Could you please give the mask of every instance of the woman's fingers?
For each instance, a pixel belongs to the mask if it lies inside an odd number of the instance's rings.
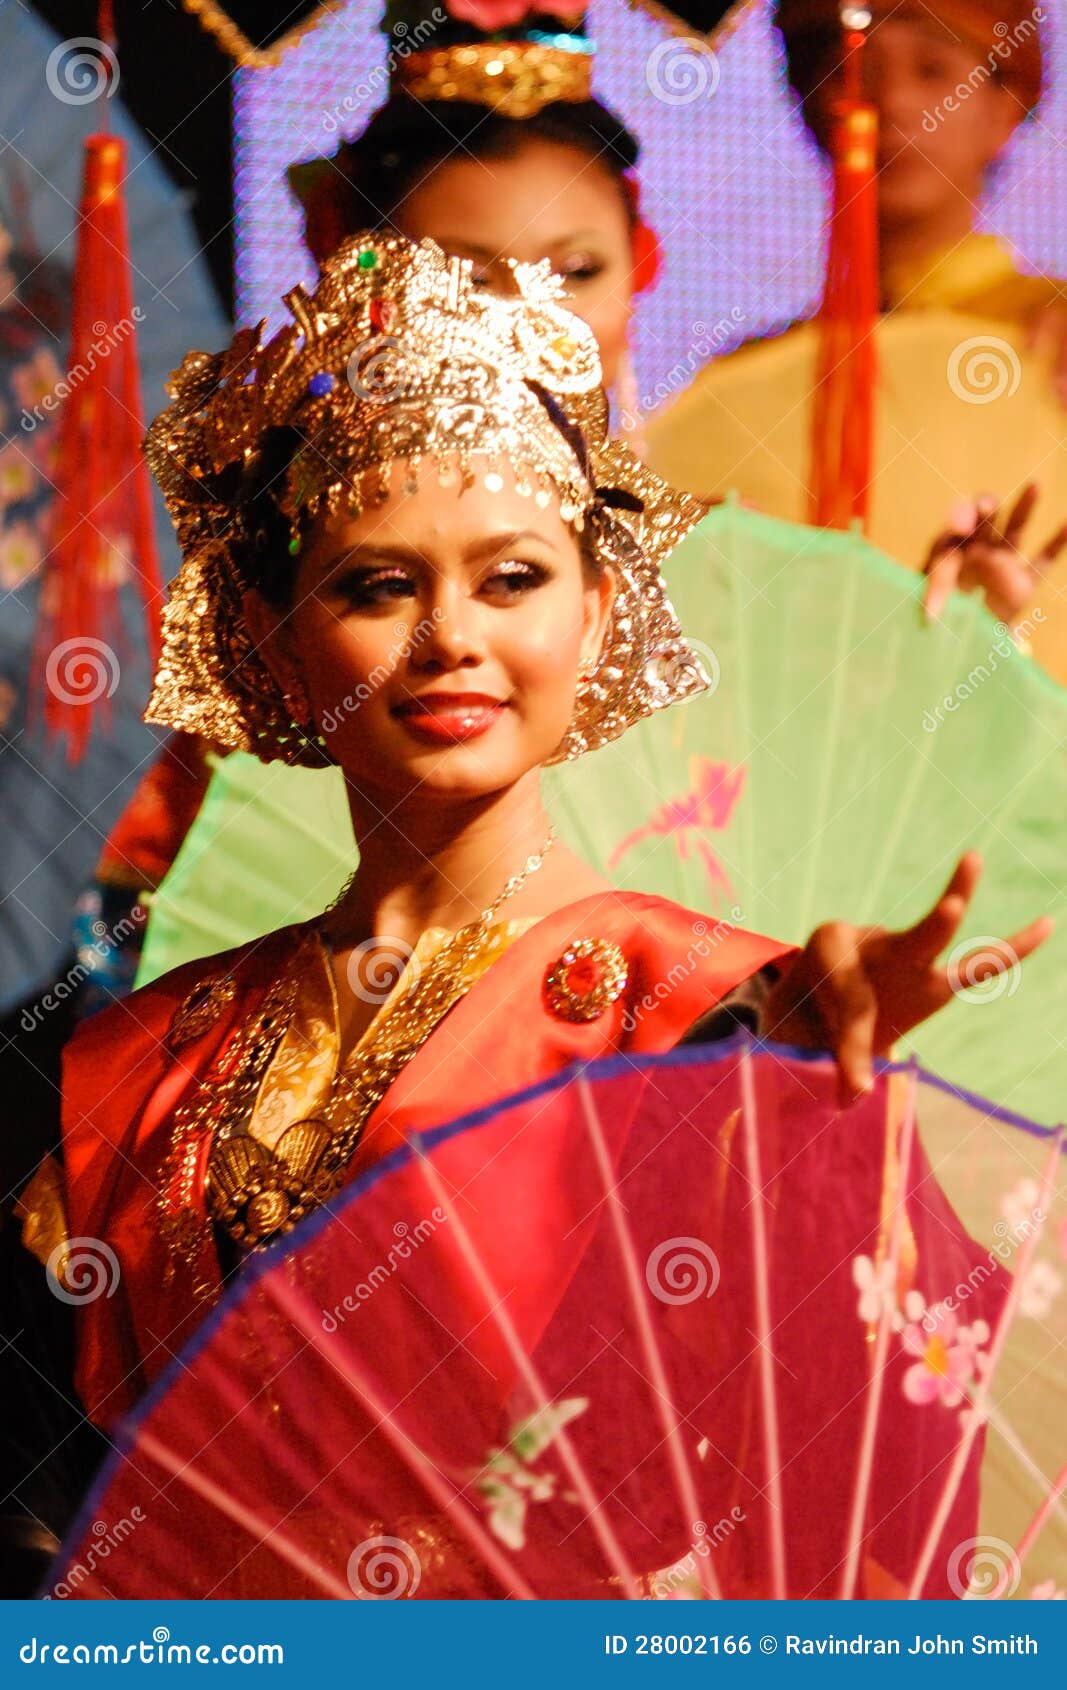
[[[1033,598],[1037,577],[1034,568],[1022,554],[1005,546],[975,555],[965,554],[959,580],[961,590],[980,590],[984,595],[989,612],[1011,626]]]
[[[980,855],[973,851],[965,854],[958,862],[942,894],[933,906],[912,928],[891,936],[895,949],[906,954],[912,966],[919,968],[930,966],[959,930],[981,876],[982,862]]]
[[[1049,916],[1042,916],[1017,932],[1004,942],[1009,951],[1013,953],[1016,963],[1021,963],[1040,948],[1052,934],[1055,928],[1055,919]]]
[[[1032,566],[1036,573],[1042,573],[1056,559],[1067,544],[1067,524],[1064,524],[1053,537],[1032,559]]]
[[[973,850],[961,857],[936,904],[910,929],[898,933],[831,922],[817,929],[780,987],[767,1032],[787,1042],[817,1043],[829,1048],[837,1061],[841,1105],[847,1107],[871,1088],[874,1057],[903,1032],[927,1019],[957,994],[1015,968],[1044,943],[1054,928],[1050,917],[1040,917],[1008,938],[972,947],[948,966],[937,968],[936,959],[958,933],[982,874],[982,858]]]
[[[958,584],[963,561],[963,554],[959,543],[952,543],[929,561],[926,567],[927,583],[923,601],[923,608],[928,618],[934,621],[938,618]]]
[[[980,495],[977,501],[978,520],[967,544],[974,546],[1003,544],[1003,538],[997,526],[998,508],[997,500],[991,495]]]
[[[1013,966],[1022,962],[1042,946],[1051,935],[1055,927],[1055,920],[1049,916],[1042,916],[1001,942],[1007,955],[1012,959],[1007,966]]]
[[[840,1101],[846,1108],[869,1090],[873,1082],[874,1041],[878,1015],[878,997],[865,971],[860,945],[865,932],[843,924],[831,924],[817,934],[816,957],[818,968],[814,998],[838,1066]]]
[[[963,955],[946,970],[946,981],[954,995],[1002,976],[1017,967],[1046,941],[1054,929],[1054,920],[1050,917],[1041,917],[1008,938],[988,941]]]
[[[1023,530],[1032,514],[1039,496],[1039,488],[1035,481],[1026,485],[1011,510],[1003,527],[1002,538],[1005,544],[1018,548]]]
[[[923,568],[928,580],[923,602],[927,617],[937,619],[954,590],[983,590],[990,610],[1010,623],[1031,598],[1039,570],[1047,566],[1067,542],[1067,525],[1055,535],[1033,563],[1022,550],[1023,532],[1032,515],[1039,496],[1039,485],[1032,481],[1022,488],[1003,525],[999,526],[997,500],[987,493],[961,506],[953,516],[953,526],[936,538]]]

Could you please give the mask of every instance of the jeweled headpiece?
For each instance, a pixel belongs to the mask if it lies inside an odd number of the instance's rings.
[[[564,760],[612,740],[643,715],[705,689],[708,679],[684,640],[658,566],[702,514],[702,507],[655,476],[622,443],[609,438],[595,337],[561,302],[564,287],[547,265],[514,265],[515,295],[503,298],[475,287],[470,261],[446,257],[435,243],[362,235],[345,242],[325,265],[314,295],[298,287],[285,296],[294,320],[262,345],[262,328],[241,330],[223,354],[189,353],[168,387],[174,399],[149,430],[145,449],[176,526],[185,558],[165,614],[164,645],[146,717],[270,759],[316,764],[324,760],[324,747],[292,724],[283,696],[254,646],[243,612],[246,559],[259,533],[250,494],[284,428],[296,442],[275,485],[274,503],[289,518],[292,551],[312,521],[356,514],[388,498],[393,464],[404,461],[409,494],[427,472],[460,489],[480,475],[491,490],[513,474],[519,492],[544,505],[551,497],[617,581],[616,598],[597,665],[581,692],[576,718],[552,761]]]
[[[509,117],[524,119],[536,114],[546,106],[562,101],[589,101],[593,44],[585,31],[582,5],[570,0],[447,0],[444,6],[430,0],[387,0],[382,26],[390,42],[390,79],[393,90],[403,90],[419,100],[452,100],[478,103]]]

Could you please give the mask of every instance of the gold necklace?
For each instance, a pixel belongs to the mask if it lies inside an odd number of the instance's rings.
[[[539,870],[557,838],[554,827],[550,826],[548,836],[539,851],[529,856],[521,869],[511,876],[500,893],[481,913],[476,922],[467,924],[452,937],[479,925],[488,926],[501,905],[518,891],[530,876]],[[359,872],[358,865],[349,876],[333,900],[318,919],[316,924],[325,938],[325,926],[328,918],[340,908],[351,891]]]
[[[244,1250],[259,1248],[290,1230],[311,1209],[320,1205],[344,1183],[347,1168],[369,1119],[391,1085],[446,1014],[468,990],[470,970],[489,942],[496,913],[541,867],[557,836],[551,830],[545,844],[524,863],[477,919],[454,932],[388,1011],[380,1036],[367,1046],[360,1042],[334,1076],[330,1095],[319,1117],[297,1121],[281,1135],[273,1152],[248,1133],[219,1131],[210,1154],[204,1195],[210,1215]],[[324,947],[331,949],[323,930],[326,918],[340,902],[343,892],[317,924]]]

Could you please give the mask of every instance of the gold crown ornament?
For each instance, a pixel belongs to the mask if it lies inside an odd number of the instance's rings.
[[[293,446],[271,486],[274,503],[288,521],[293,571],[309,524],[356,514],[387,500],[394,463],[406,464],[405,491],[413,495],[426,473],[461,491],[478,477],[493,491],[514,475],[519,492],[542,504],[557,497],[561,513],[616,579],[616,599],[598,661],[580,688],[574,721],[550,762],[566,760],[614,739],[645,714],[706,689],[708,678],[684,640],[658,565],[704,513],[700,504],[664,483],[609,434],[597,346],[589,327],[565,308],[563,285],[547,265],[512,265],[515,293],[504,298],[476,287],[470,261],[447,257],[436,244],[362,233],[345,242],[325,265],[313,295],[298,286],[284,297],[294,319],[264,344],[263,327],[241,330],[222,354],[190,353],[167,386],[174,400],[150,428],[145,448],[177,530],[184,558],[165,612],[163,649],[145,719],[204,735],[227,748],[250,750],[263,759],[317,765],[329,760],[323,743],[293,722],[284,696],[257,652],[242,609],[248,551],[262,541],[250,498],[277,452],[280,429],[290,430]]]
[[[585,102],[591,99],[591,56],[587,52],[563,50],[555,45],[534,40],[462,43],[415,52],[399,61],[393,76],[393,85],[421,101],[464,101],[482,105],[506,117],[523,120],[536,115],[547,106],[562,102]]]
[[[460,101],[482,105],[505,117],[521,120],[537,115],[544,107],[561,102],[588,102],[591,98],[591,71],[594,43],[587,33],[584,7],[574,0],[445,0],[444,6],[430,0],[387,0],[381,27],[388,40],[391,93],[404,93],[419,101]]]

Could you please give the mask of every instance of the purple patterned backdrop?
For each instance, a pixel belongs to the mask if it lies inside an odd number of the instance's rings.
[[[768,0],[756,0],[714,57],[702,56],[621,0],[591,0],[592,31],[598,46],[594,83],[599,96],[622,115],[642,140],[643,206],[666,246],[666,273],[639,313],[636,358],[642,397],[648,402],[684,384],[707,355],[810,312],[818,295],[825,178],[785,86],[779,44],[768,22]],[[384,44],[376,26],[383,0],[353,0],[271,70],[239,72],[236,90],[238,303],[242,321],[283,318],[278,296],[300,279],[311,285],[316,271],[300,237],[298,212],[283,178],[287,162],[333,152],[342,136],[354,135],[385,96]],[[1014,241],[1027,267],[1067,276],[1067,91],[1055,48],[1066,40],[1057,0],[1044,0],[1046,40],[1052,42],[1053,73],[1042,109],[1016,136],[986,208],[986,225]]]

